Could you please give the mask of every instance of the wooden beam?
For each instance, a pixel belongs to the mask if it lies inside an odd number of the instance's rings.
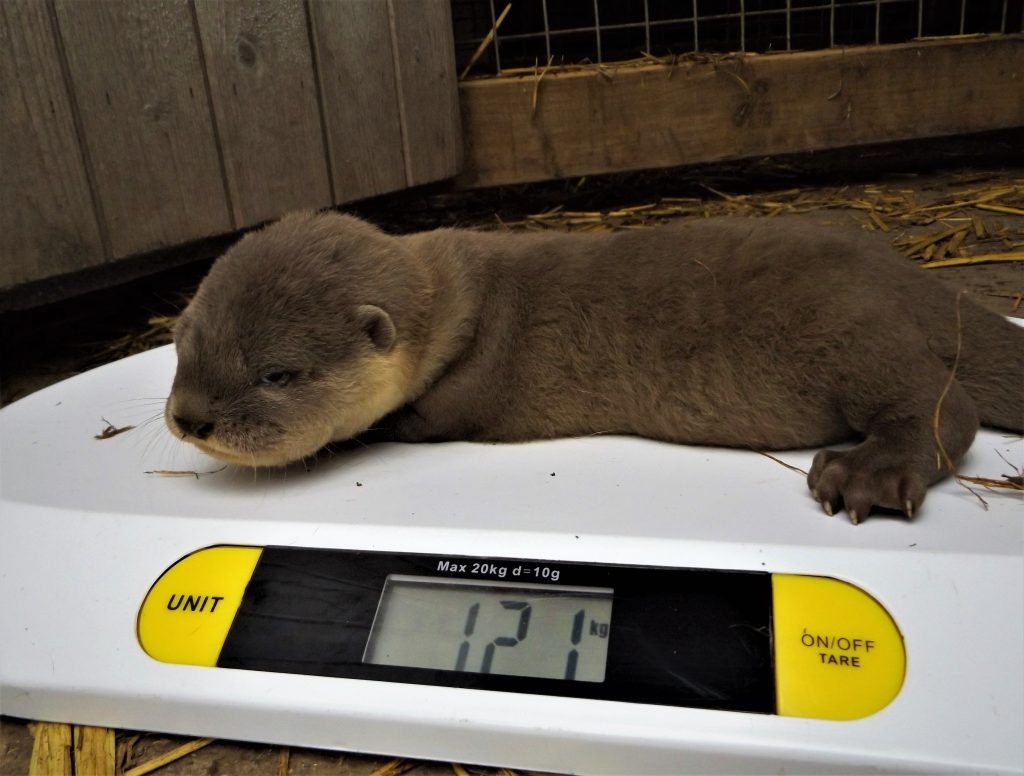
[[[533,75],[472,80],[460,84],[466,166],[459,181],[467,186],[489,186],[763,155],[828,149],[889,141],[959,134],[1024,125],[1024,34],[797,53],[709,58],[703,61],[552,71],[539,80]]]

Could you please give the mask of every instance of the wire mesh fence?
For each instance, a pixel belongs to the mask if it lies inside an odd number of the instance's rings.
[[[552,63],[609,62],[633,59],[648,54],[660,57],[700,52],[769,52],[825,49],[835,47],[906,42],[921,38],[977,34],[1024,32],[1024,0],[512,0],[510,10],[487,49],[473,66],[473,74],[498,74],[509,69]],[[452,0],[457,59],[460,73],[508,4],[508,0]]]

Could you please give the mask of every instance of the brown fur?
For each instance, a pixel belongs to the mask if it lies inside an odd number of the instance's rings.
[[[866,235],[792,219],[715,219],[610,235],[481,233],[449,229],[395,238],[344,214],[296,214],[245,238],[218,261],[183,315],[176,337],[180,363],[166,413],[171,429],[203,449],[232,462],[275,466],[311,454],[325,443],[373,429],[379,437],[406,441],[455,440],[513,441],[601,433],[636,434],[661,440],[763,449],[821,446],[857,437],[865,441],[848,452],[821,451],[813,463],[808,485],[829,513],[844,504],[855,521],[876,505],[913,513],[943,470],[937,466],[931,419],[956,351],[956,295]],[[965,298],[961,300],[963,343],[960,366],[943,404],[941,438],[953,461],[967,451],[980,422],[1021,432],[1024,427],[1024,332]],[[286,385],[261,379],[291,373]]]

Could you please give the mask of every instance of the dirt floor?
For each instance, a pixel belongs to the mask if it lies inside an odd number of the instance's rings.
[[[602,230],[655,227],[664,220],[730,213],[762,218],[803,211],[837,227],[882,231],[907,258],[1001,314],[1024,316],[1024,165],[1020,164],[1021,133],[1001,136],[965,153],[951,146],[947,159],[941,146],[924,167],[907,152],[853,152],[834,168],[818,160],[764,160],[690,170],[616,176],[470,194],[427,188],[356,209],[394,232],[454,224],[484,228]],[[170,323],[210,263],[206,259],[143,280],[36,309],[6,313],[0,322],[4,334],[0,365],[0,398],[6,404],[56,381],[114,359],[170,341]],[[215,741],[159,769],[160,774],[379,774],[497,773],[449,764],[395,761],[385,758]],[[191,739],[117,731],[117,772],[138,774],[155,757],[188,743]],[[34,743],[31,724],[5,717],[0,724],[0,775],[28,773]],[[750,299],[751,308],[770,301]]]

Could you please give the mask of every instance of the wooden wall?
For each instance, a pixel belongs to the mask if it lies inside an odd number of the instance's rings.
[[[0,4],[0,159],[5,207],[0,208],[0,288],[89,267],[123,257],[259,223],[292,209],[325,207],[452,176],[460,167],[461,149],[449,0],[168,0],[3,0]]]
[[[674,63],[574,68],[456,83],[449,0],[0,0],[0,161],[5,207],[0,208],[0,290],[259,223],[289,210],[330,206],[453,176],[466,186],[489,186],[1024,126],[1024,35],[965,38],[800,53],[696,57]]]
[[[767,55],[702,56],[667,64],[575,69],[468,81],[459,84],[466,160],[460,183],[471,186],[490,186],[764,155],[801,152],[1024,126],[1024,34],[941,39],[913,43]]]

